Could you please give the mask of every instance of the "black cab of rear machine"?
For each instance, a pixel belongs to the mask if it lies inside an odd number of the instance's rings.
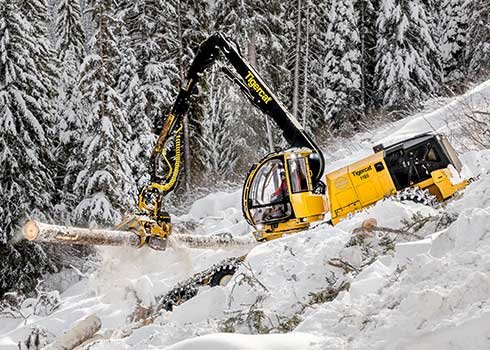
[[[308,228],[311,222],[322,220],[328,209],[327,195],[314,193],[312,174],[312,167],[315,167],[315,158],[312,150],[306,148],[294,149],[273,153],[269,155],[253,166],[249,172],[243,189],[242,202],[243,213],[248,223],[256,229],[256,237],[259,241],[275,239],[285,234],[300,231]]]
[[[372,148],[375,153],[356,162],[327,174],[326,179],[330,204],[331,221],[334,225],[349,214],[366,207],[386,197],[408,188],[418,188],[428,191],[440,201],[445,200],[467,185],[468,181],[464,180],[454,184],[451,180],[452,175],[449,167],[453,166],[457,171],[461,171],[462,166],[457,154],[444,135],[425,133],[385,147],[381,144]]]

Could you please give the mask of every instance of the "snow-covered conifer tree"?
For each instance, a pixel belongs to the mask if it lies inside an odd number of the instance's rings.
[[[468,37],[467,32],[469,17],[469,2],[466,0],[441,0],[440,17],[438,22],[439,42],[439,48],[444,74],[444,83],[450,84],[465,78],[465,73],[467,65],[465,61],[465,49],[467,45]]]
[[[26,19],[32,25],[31,34],[35,41],[35,50],[34,61],[37,69],[42,78],[43,85],[47,91],[47,94],[36,96],[39,103],[43,104],[44,108],[50,111],[50,116],[54,115],[52,102],[56,94],[56,88],[58,76],[56,67],[55,54],[48,40],[47,33],[47,26],[46,22],[48,18],[48,14],[46,0],[17,0],[18,8]],[[31,94],[35,95],[37,90],[33,88]],[[51,124],[55,123],[54,119],[51,119]]]
[[[56,116],[57,124],[55,128],[57,136],[56,141],[57,178],[58,202],[56,207],[59,220],[66,222],[70,220],[70,214],[83,197],[75,194],[74,185],[79,173],[84,167],[85,154],[83,148],[83,138],[86,133],[88,124],[90,124],[90,116],[86,107],[82,102],[82,95],[79,88],[78,81],[78,70],[80,65],[76,53],[72,50],[67,50],[64,54],[58,91],[56,111]]]
[[[81,62],[84,56],[84,50],[85,38],[82,26],[80,10],[80,4],[79,0],[60,0],[58,4],[56,16],[57,19],[56,24],[56,32],[57,40],[56,47],[59,59],[63,61],[67,52],[72,51],[75,58]]]
[[[438,57],[431,30],[428,25],[428,20],[425,5],[419,0],[408,1],[396,0],[382,0],[377,23],[377,36],[375,81],[379,104],[384,108],[401,112],[409,110],[428,97],[437,94],[439,87],[437,79],[439,74],[436,69]]]
[[[155,0],[138,0],[127,2],[121,10],[129,39],[128,44],[133,51],[137,62],[136,75],[132,79],[132,97],[128,104],[128,117],[133,130],[131,144],[134,160],[132,167],[133,176],[139,184],[143,183],[147,177],[148,160],[156,138],[153,128],[163,124],[167,109],[173,101],[178,84],[178,70],[176,62],[176,56],[177,48],[175,28],[175,9],[171,3]]]
[[[209,90],[207,94],[208,104],[208,108],[202,121],[201,120],[202,134],[198,136],[199,143],[201,147],[198,156],[205,170],[205,177],[209,179],[215,179],[218,177],[222,179],[229,178],[234,175],[235,167],[238,160],[238,155],[244,143],[242,139],[237,137],[236,126],[237,115],[238,111],[234,109],[233,102],[239,100],[235,92],[230,91],[230,86],[226,84],[225,79],[222,75],[218,75],[214,69],[210,76],[210,81]]]
[[[131,129],[123,109],[120,96],[116,89],[115,75],[119,52],[114,34],[116,24],[112,0],[92,0],[89,10],[93,17],[97,29],[91,39],[90,55],[86,57],[81,67],[80,86],[84,99],[91,107],[93,122],[89,127],[89,132],[84,141],[83,150],[86,157],[84,169],[80,172],[74,187],[84,198],[77,207],[75,212],[77,221],[84,223],[114,224],[120,220],[121,214],[131,211],[131,206],[135,204],[134,187],[131,178],[131,174],[128,142],[130,137]]]
[[[328,14],[331,4],[330,0],[303,0],[299,1],[293,1],[283,5],[284,9],[278,16],[281,21],[282,35],[285,39],[282,44],[282,65],[275,66],[272,71],[287,72],[287,76],[282,76],[279,82],[280,91],[286,96],[284,100],[290,109],[294,112],[294,101],[297,100],[297,118],[307,129],[311,129],[319,125],[323,119],[325,92],[323,75],[324,59],[327,49],[327,43],[324,37],[328,27]]]
[[[0,210],[0,258],[2,262],[0,269],[0,294],[10,289],[28,290],[36,285],[36,280],[44,270],[50,269],[49,262],[42,248],[38,245],[22,242],[15,245],[5,244],[12,240],[23,221],[30,217],[49,220],[52,209],[52,195],[54,191],[53,175],[49,167],[52,159],[50,152],[50,141],[47,135],[47,127],[50,116],[48,82],[44,81],[45,76],[41,72],[36,57],[39,53],[39,38],[46,40],[34,28],[14,1],[1,1],[0,6],[0,165],[0,200],[2,204]]]
[[[132,132],[128,146],[130,150],[131,158],[137,160],[131,163],[133,180],[134,180],[137,188],[141,187],[144,183],[146,179],[143,175],[147,172],[148,166],[148,161],[141,156],[147,155],[154,145],[155,138],[151,131],[152,126],[144,115],[144,110],[139,109],[146,104],[140,100],[144,96],[141,92],[141,82],[137,72],[139,67],[134,50],[131,46],[129,38],[125,27],[124,26],[120,38],[121,54],[117,76],[117,90],[121,97],[122,107],[129,118],[133,116],[138,116],[141,120],[127,120],[131,126]]]
[[[307,130],[312,130],[322,122],[323,118],[325,95],[325,86],[323,76],[324,60],[328,47],[324,33],[326,33],[328,26],[328,11],[331,5],[330,1],[304,0],[304,6],[305,10],[303,23],[304,25],[303,46],[302,44],[301,84],[300,113],[300,121]]]
[[[73,186],[82,167],[84,158],[82,148],[85,125],[89,124],[86,119],[88,115],[86,108],[82,103],[82,97],[79,87],[78,80],[79,68],[84,56],[85,36],[81,24],[80,4],[78,0],[62,0],[57,4],[56,15],[56,45],[57,55],[60,60],[59,72],[60,76],[58,87],[55,124],[57,169],[58,189],[58,202],[56,207],[59,214],[58,220],[65,221],[69,220],[71,212],[81,199],[74,194]]]
[[[487,77],[490,70],[490,0],[475,0],[471,2],[471,15],[468,30],[469,39],[465,56],[469,65],[468,70],[469,76],[477,80],[481,80],[483,77]]]
[[[284,67],[286,58],[282,18],[285,8],[284,4],[280,1],[274,0],[269,2],[266,11],[262,2],[256,0],[238,1],[227,1],[221,0],[216,2],[214,11],[215,25],[216,29],[225,33],[237,42],[244,56],[261,74],[278,96],[282,97],[281,88],[289,75]],[[260,113],[258,113],[247,103],[242,105],[241,118],[237,118],[235,130],[239,130],[238,136],[254,142],[250,146],[265,152],[270,151],[274,145],[275,137],[272,124]],[[254,135],[257,137],[251,137],[247,135]]]
[[[4,242],[13,236],[15,225],[32,213],[34,215],[48,214],[51,207],[51,196],[53,192],[52,174],[45,164],[51,160],[49,140],[46,136],[46,128],[49,111],[45,107],[48,93],[34,60],[37,50],[36,38],[32,34],[33,28],[23,16],[16,5],[10,2],[1,2],[0,7],[0,124],[0,161],[2,165],[0,169],[2,208],[0,232],[0,241]],[[42,101],[38,100],[38,96],[45,97]]]
[[[324,74],[323,74],[325,86],[327,90],[324,117],[326,121],[331,121],[334,127],[338,128],[346,122],[351,122],[356,126],[362,117],[364,110],[362,86],[360,41],[356,19],[352,0],[342,0],[333,2],[329,14],[329,24],[326,35],[326,41],[329,46],[325,59]]]
[[[179,73],[179,84],[184,79],[188,68],[193,60],[199,44],[210,35],[210,27],[211,15],[208,2],[194,1],[173,0],[176,13],[175,33],[177,37],[177,43],[178,51],[176,61]],[[191,188],[194,176],[192,169],[195,167],[199,157],[193,156],[199,152],[200,145],[197,141],[198,129],[196,127],[203,118],[206,101],[205,96],[201,95],[199,96],[194,96],[191,100],[189,111],[183,118],[183,142],[184,162],[183,171],[184,181],[180,182],[188,190]],[[206,76],[202,76],[200,87],[206,89]],[[199,175],[198,171],[195,175]]]

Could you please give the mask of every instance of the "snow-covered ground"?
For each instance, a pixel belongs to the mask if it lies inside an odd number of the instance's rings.
[[[326,150],[329,171],[370,153],[373,145],[379,143],[388,144],[421,132],[437,130],[448,134],[461,154],[465,175],[480,175],[479,180],[472,183],[463,192],[440,208],[434,209],[418,204],[385,200],[333,227],[321,223],[304,232],[259,245],[250,251],[245,262],[226,287],[202,288],[197,296],[169,312],[163,312],[148,325],[134,320],[135,310],[149,308],[178,282],[224,258],[245,254],[244,248],[230,250],[191,249],[174,246],[165,252],[108,247],[99,249],[100,258],[92,272],[80,277],[59,295],[60,305],[53,310],[34,307],[34,300],[26,300],[21,311],[24,317],[14,318],[5,316],[0,318],[0,349],[18,349],[18,341],[25,341],[35,328],[42,334],[41,341],[48,342],[88,315],[96,314],[102,321],[101,337],[90,349],[398,349],[490,349],[490,150],[472,150],[465,134],[464,114],[468,108],[490,111],[485,98],[490,96],[490,80],[442,107],[425,114],[419,114],[354,138],[348,148]],[[204,235],[216,232],[230,232],[245,236],[249,229],[241,214],[240,191],[230,193],[215,193],[196,202],[187,215],[173,218],[175,223],[194,221],[194,233]],[[352,236],[365,218],[377,218],[378,226],[399,229],[399,233],[382,233],[367,237]],[[341,291],[333,300],[330,293],[336,289]]]

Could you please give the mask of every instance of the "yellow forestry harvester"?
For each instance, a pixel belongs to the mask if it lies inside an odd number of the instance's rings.
[[[170,217],[163,205],[165,196],[175,188],[181,171],[183,121],[201,74],[219,59],[223,59],[227,64],[222,70],[232,82],[237,85],[252,104],[274,121],[288,143],[290,148],[270,154],[253,166],[249,172],[243,189],[242,204],[244,217],[255,230],[255,238],[259,241],[275,239],[285,234],[307,229],[311,223],[323,220],[329,211],[334,225],[349,214],[366,207],[390,195],[394,195],[407,188],[419,188],[428,191],[440,201],[447,199],[460,189],[466,186],[467,180],[453,185],[449,168],[461,169],[461,164],[453,148],[443,135],[423,134],[387,147],[381,145],[374,147],[374,154],[354,163],[329,173],[324,177],[324,156],[317,145],[293,116],[278,99],[256,70],[242,56],[237,45],[223,34],[215,33],[202,43],[191,65],[170,112],[166,117],[150,161],[150,183],[143,187],[139,195],[138,214],[124,221],[117,229],[121,232],[137,233],[137,241],[130,244],[140,246],[146,244],[155,249],[165,249],[171,230]],[[77,243],[84,231],[69,239],[58,229],[49,230],[49,241],[61,240]],[[37,231],[45,231],[48,238],[48,226],[30,225],[30,237],[41,237]],[[95,242],[98,234],[92,234],[89,242]],[[63,237],[58,239],[57,233]]]
[[[177,182],[181,165],[181,139],[183,115],[188,111],[190,98],[201,73],[218,59],[223,58],[233,70],[222,68],[229,79],[238,86],[251,103],[273,120],[281,131],[290,148],[270,154],[252,167],[245,182],[242,199],[243,216],[255,229],[255,238],[260,241],[278,238],[285,234],[304,230],[313,222],[322,220],[330,210],[332,224],[336,224],[348,214],[366,207],[387,196],[395,194],[407,188],[416,187],[428,191],[441,201],[451,196],[458,190],[466,186],[467,181],[452,185],[449,166],[461,170],[461,164],[454,150],[443,135],[423,134],[387,147],[380,145],[374,148],[374,154],[357,162],[327,174],[324,181],[324,157],[319,148],[294,117],[286,109],[260,75],[241,55],[237,46],[228,38],[220,33],[215,33],[202,43],[191,66],[171,112],[167,117],[152,155],[151,170],[152,182],[142,190],[139,199],[140,218],[132,223],[140,228],[138,232],[150,242],[154,237],[166,239],[171,231],[170,219],[163,207],[163,197],[174,188]]]

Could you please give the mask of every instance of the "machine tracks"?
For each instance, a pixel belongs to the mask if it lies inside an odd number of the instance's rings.
[[[172,311],[174,307],[183,303],[197,295],[200,287],[205,286],[213,287],[218,285],[222,285],[227,281],[229,277],[234,274],[240,265],[245,259],[246,255],[228,258],[223,260],[179,283],[159,299],[157,312],[163,310]]]

